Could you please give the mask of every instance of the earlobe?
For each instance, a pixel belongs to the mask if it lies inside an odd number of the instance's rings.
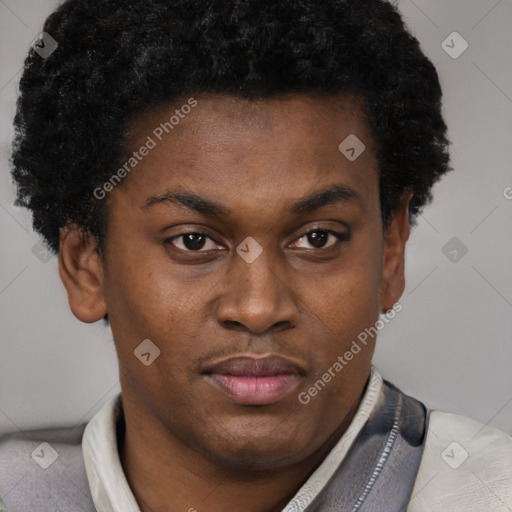
[[[77,226],[67,226],[60,229],[59,264],[59,273],[62,281],[67,291],[69,306],[74,315],[84,323],[93,323],[103,318],[107,312],[103,291],[103,267],[100,255],[96,249],[97,245],[93,239],[87,240]]]
[[[408,208],[412,195],[412,191],[406,190],[402,196],[398,208],[394,211],[385,233],[385,242],[383,254],[383,266],[381,288],[381,312],[384,313],[390,310],[399,299],[404,291],[405,285],[405,246],[410,234],[409,213]]]

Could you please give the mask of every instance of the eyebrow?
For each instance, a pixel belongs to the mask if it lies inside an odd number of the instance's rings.
[[[186,207],[208,217],[214,217],[221,218],[229,216],[233,211],[224,205],[191,192],[169,191],[157,196],[151,196],[147,199],[142,207],[143,210],[148,210],[159,204],[178,204]],[[353,189],[349,187],[340,185],[336,185],[325,189],[313,192],[309,195],[299,199],[290,206],[289,211],[292,215],[297,215],[314,212],[324,207],[337,204],[356,202],[361,202],[360,195]]]
[[[218,203],[203,197],[197,194],[189,192],[168,191],[160,195],[149,197],[145,202],[142,208],[143,210],[147,210],[159,204],[176,204],[181,205],[209,217],[227,217],[231,212],[232,210]]]
[[[290,211],[292,214],[297,215],[307,213],[311,213],[321,208],[332,205],[343,203],[360,202],[362,197],[353,189],[349,187],[340,185],[335,185],[335,186],[315,192],[307,196],[300,199],[291,205]]]

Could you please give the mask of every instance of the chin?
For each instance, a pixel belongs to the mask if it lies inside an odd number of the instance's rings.
[[[289,463],[302,452],[308,441],[304,436],[304,431],[296,432],[282,424],[283,429],[274,423],[272,428],[263,429],[260,434],[249,428],[244,433],[240,428],[234,429],[222,429],[214,446],[211,445],[212,437],[209,438],[210,444],[208,451],[213,455],[217,463],[227,468],[237,468],[251,471],[266,470],[283,466]]]

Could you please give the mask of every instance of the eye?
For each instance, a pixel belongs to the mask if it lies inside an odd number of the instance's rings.
[[[190,232],[188,233],[183,233],[164,240],[164,245],[172,245],[178,249],[188,252],[205,252],[218,249],[220,247],[214,240],[204,233],[196,232]]]
[[[347,233],[340,233],[330,230],[314,229],[294,241],[292,247],[296,248],[317,249],[325,249],[336,246],[341,242],[350,240],[350,235]],[[309,244],[313,247],[304,246],[299,244]]]

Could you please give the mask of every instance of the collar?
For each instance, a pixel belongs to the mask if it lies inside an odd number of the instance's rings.
[[[118,449],[119,430],[123,413],[122,409],[121,392],[112,399],[94,416],[85,429],[82,441],[82,447],[87,476],[95,507],[102,512],[141,512],[125,476],[120,459]],[[372,365],[368,384],[358,409],[349,427],[321,464],[298,491],[282,512],[303,512],[328,482],[344,458],[375,407],[382,388],[383,380],[376,368]]]

